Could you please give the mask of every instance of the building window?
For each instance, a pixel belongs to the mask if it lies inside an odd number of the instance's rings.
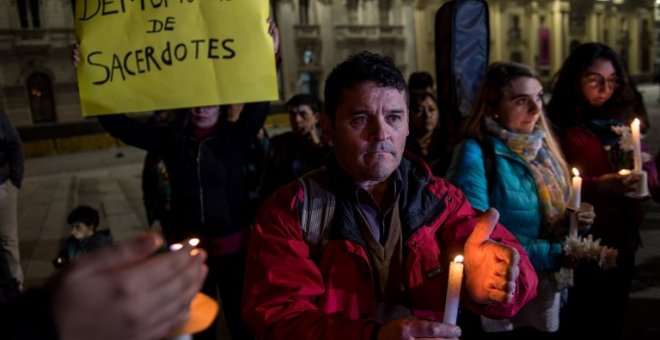
[[[297,87],[297,92],[309,94],[318,98],[319,94],[319,74],[316,73],[302,72],[299,77]]]
[[[39,123],[54,122],[58,119],[56,117],[54,100],[50,78],[45,73],[38,72],[29,76],[27,80],[27,88],[31,111],[33,119],[33,123]]]
[[[309,0],[299,0],[299,16],[300,24],[303,25],[308,25],[309,23]]]
[[[309,65],[313,63],[314,61],[314,56],[312,51],[308,49],[304,51],[303,56],[303,61],[304,65]]]
[[[39,0],[17,0],[19,19],[21,28],[40,28],[39,4]]]

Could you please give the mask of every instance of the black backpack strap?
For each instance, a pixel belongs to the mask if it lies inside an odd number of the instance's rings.
[[[325,167],[321,167],[296,179],[303,188],[304,196],[300,213],[300,219],[302,234],[309,247],[312,258],[318,259],[329,237],[329,231],[336,205],[335,194],[329,189],[330,183]]]
[[[492,192],[494,184],[495,172],[495,157],[494,146],[489,141],[484,138],[477,140],[481,148],[483,160],[488,189],[488,193],[489,197]]]

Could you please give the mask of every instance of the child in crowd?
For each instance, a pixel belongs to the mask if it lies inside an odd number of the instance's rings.
[[[97,210],[85,205],[78,207],[71,211],[67,218],[67,222],[71,227],[71,235],[68,239],[65,246],[60,252],[57,258],[53,260],[53,264],[56,268],[60,268],[75,258],[112,243],[113,239],[109,229],[97,230],[99,222],[99,214]]]

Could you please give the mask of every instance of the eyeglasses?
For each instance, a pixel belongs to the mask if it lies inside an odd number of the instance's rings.
[[[607,84],[608,88],[615,89],[620,85],[620,81],[618,77],[614,76],[605,79],[602,75],[598,74],[591,73],[583,76],[583,81],[589,86],[593,88],[603,88]]]

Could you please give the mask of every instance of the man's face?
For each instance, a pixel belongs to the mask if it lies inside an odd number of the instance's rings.
[[[290,121],[290,125],[294,134],[303,136],[309,134],[316,126],[319,120],[319,113],[313,111],[309,105],[299,105],[288,108]]]
[[[193,123],[196,128],[203,129],[208,129],[214,127],[217,123],[220,111],[218,106],[205,106],[201,107],[197,107],[190,109],[191,118]]]
[[[347,171],[358,185],[373,183],[379,183],[387,180],[400,164],[409,130],[408,111],[404,92],[390,87],[383,87],[374,82],[369,81],[358,84],[351,88],[342,90],[339,102],[335,114],[335,121],[330,132],[337,160],[341,167]]]

